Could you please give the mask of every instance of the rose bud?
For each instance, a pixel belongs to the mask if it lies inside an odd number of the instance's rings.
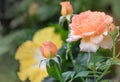
[[[60,4],[62,7],[61,12],[62,16],[66,16],[66,15],[74,13],[73,12],[73,10],[71,5],[69,1],[63,1],[65,2],[61,2]]]
[[[52,58],[56,56],[57,54],[57,48],[55,44],[49,41],[44,41],[46,42],[42,43],[41,47],[40,47],[42,55],[44,56],[42,57],[48,58]]]

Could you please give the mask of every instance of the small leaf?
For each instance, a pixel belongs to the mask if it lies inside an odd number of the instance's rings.
[[[69,79],[74,77],[75,73],[74,71],[68,71],[63,73],[62,72],[62,76],[65,78],[63,78],[65,82],[67,82],[68,79],[69,81]]]
[[[101,70],[104,70],[110,66],[112,65],[113,61],[110,59],[108,59],[108,60],[100,64],[102,65],[98,68]]]
[[[90,71],[82,71],[78,73],[75,77],[75,78],[80,77],[84,77],[88,76],[89,72]]]

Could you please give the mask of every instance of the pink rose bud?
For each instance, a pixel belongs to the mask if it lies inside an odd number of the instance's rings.
[[[41,45],[40,50],[41,48],[41,52],[43,56],[43,57],[47,58],[51,58],[56,56],[57,54],[57,48],[55,44],[49,41],[46,41]]]
[[[71,5],[69,1],[63,1],[65,2],[61,2],[60,4],[62,7],[61,12],[62,16],[66,16],[66,15],[74,13],[73,12],[73,10]]]

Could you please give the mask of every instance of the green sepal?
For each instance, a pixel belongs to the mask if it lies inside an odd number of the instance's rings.
[[[58,80],[62,81],[62,74],[61,65],[61,61],[59,57],[54,57],[54,58],[47,60],[46,63],[47,71],[49,75]]]
[[[110,31],[110,29],[108,29],[108,32],[112,39],[115,40],[119,34],[119,26],[116,26],[113,31]]]

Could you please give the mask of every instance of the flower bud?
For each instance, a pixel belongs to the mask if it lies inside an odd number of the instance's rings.
[[[55,44],[49,41],[46,41],[41,45],[40,50],[41,48],[41,52],[43,56],[43,57],[47,58],[51,58],[56,56],[57,54],[57,48]]]
[[[66,16],[66,15],[74,13],[73,12],[73,10],[71,5],[69,1],[63,1],[65,2],[61,2],[60,4],[62,7],[61,12],[62,16]]]

